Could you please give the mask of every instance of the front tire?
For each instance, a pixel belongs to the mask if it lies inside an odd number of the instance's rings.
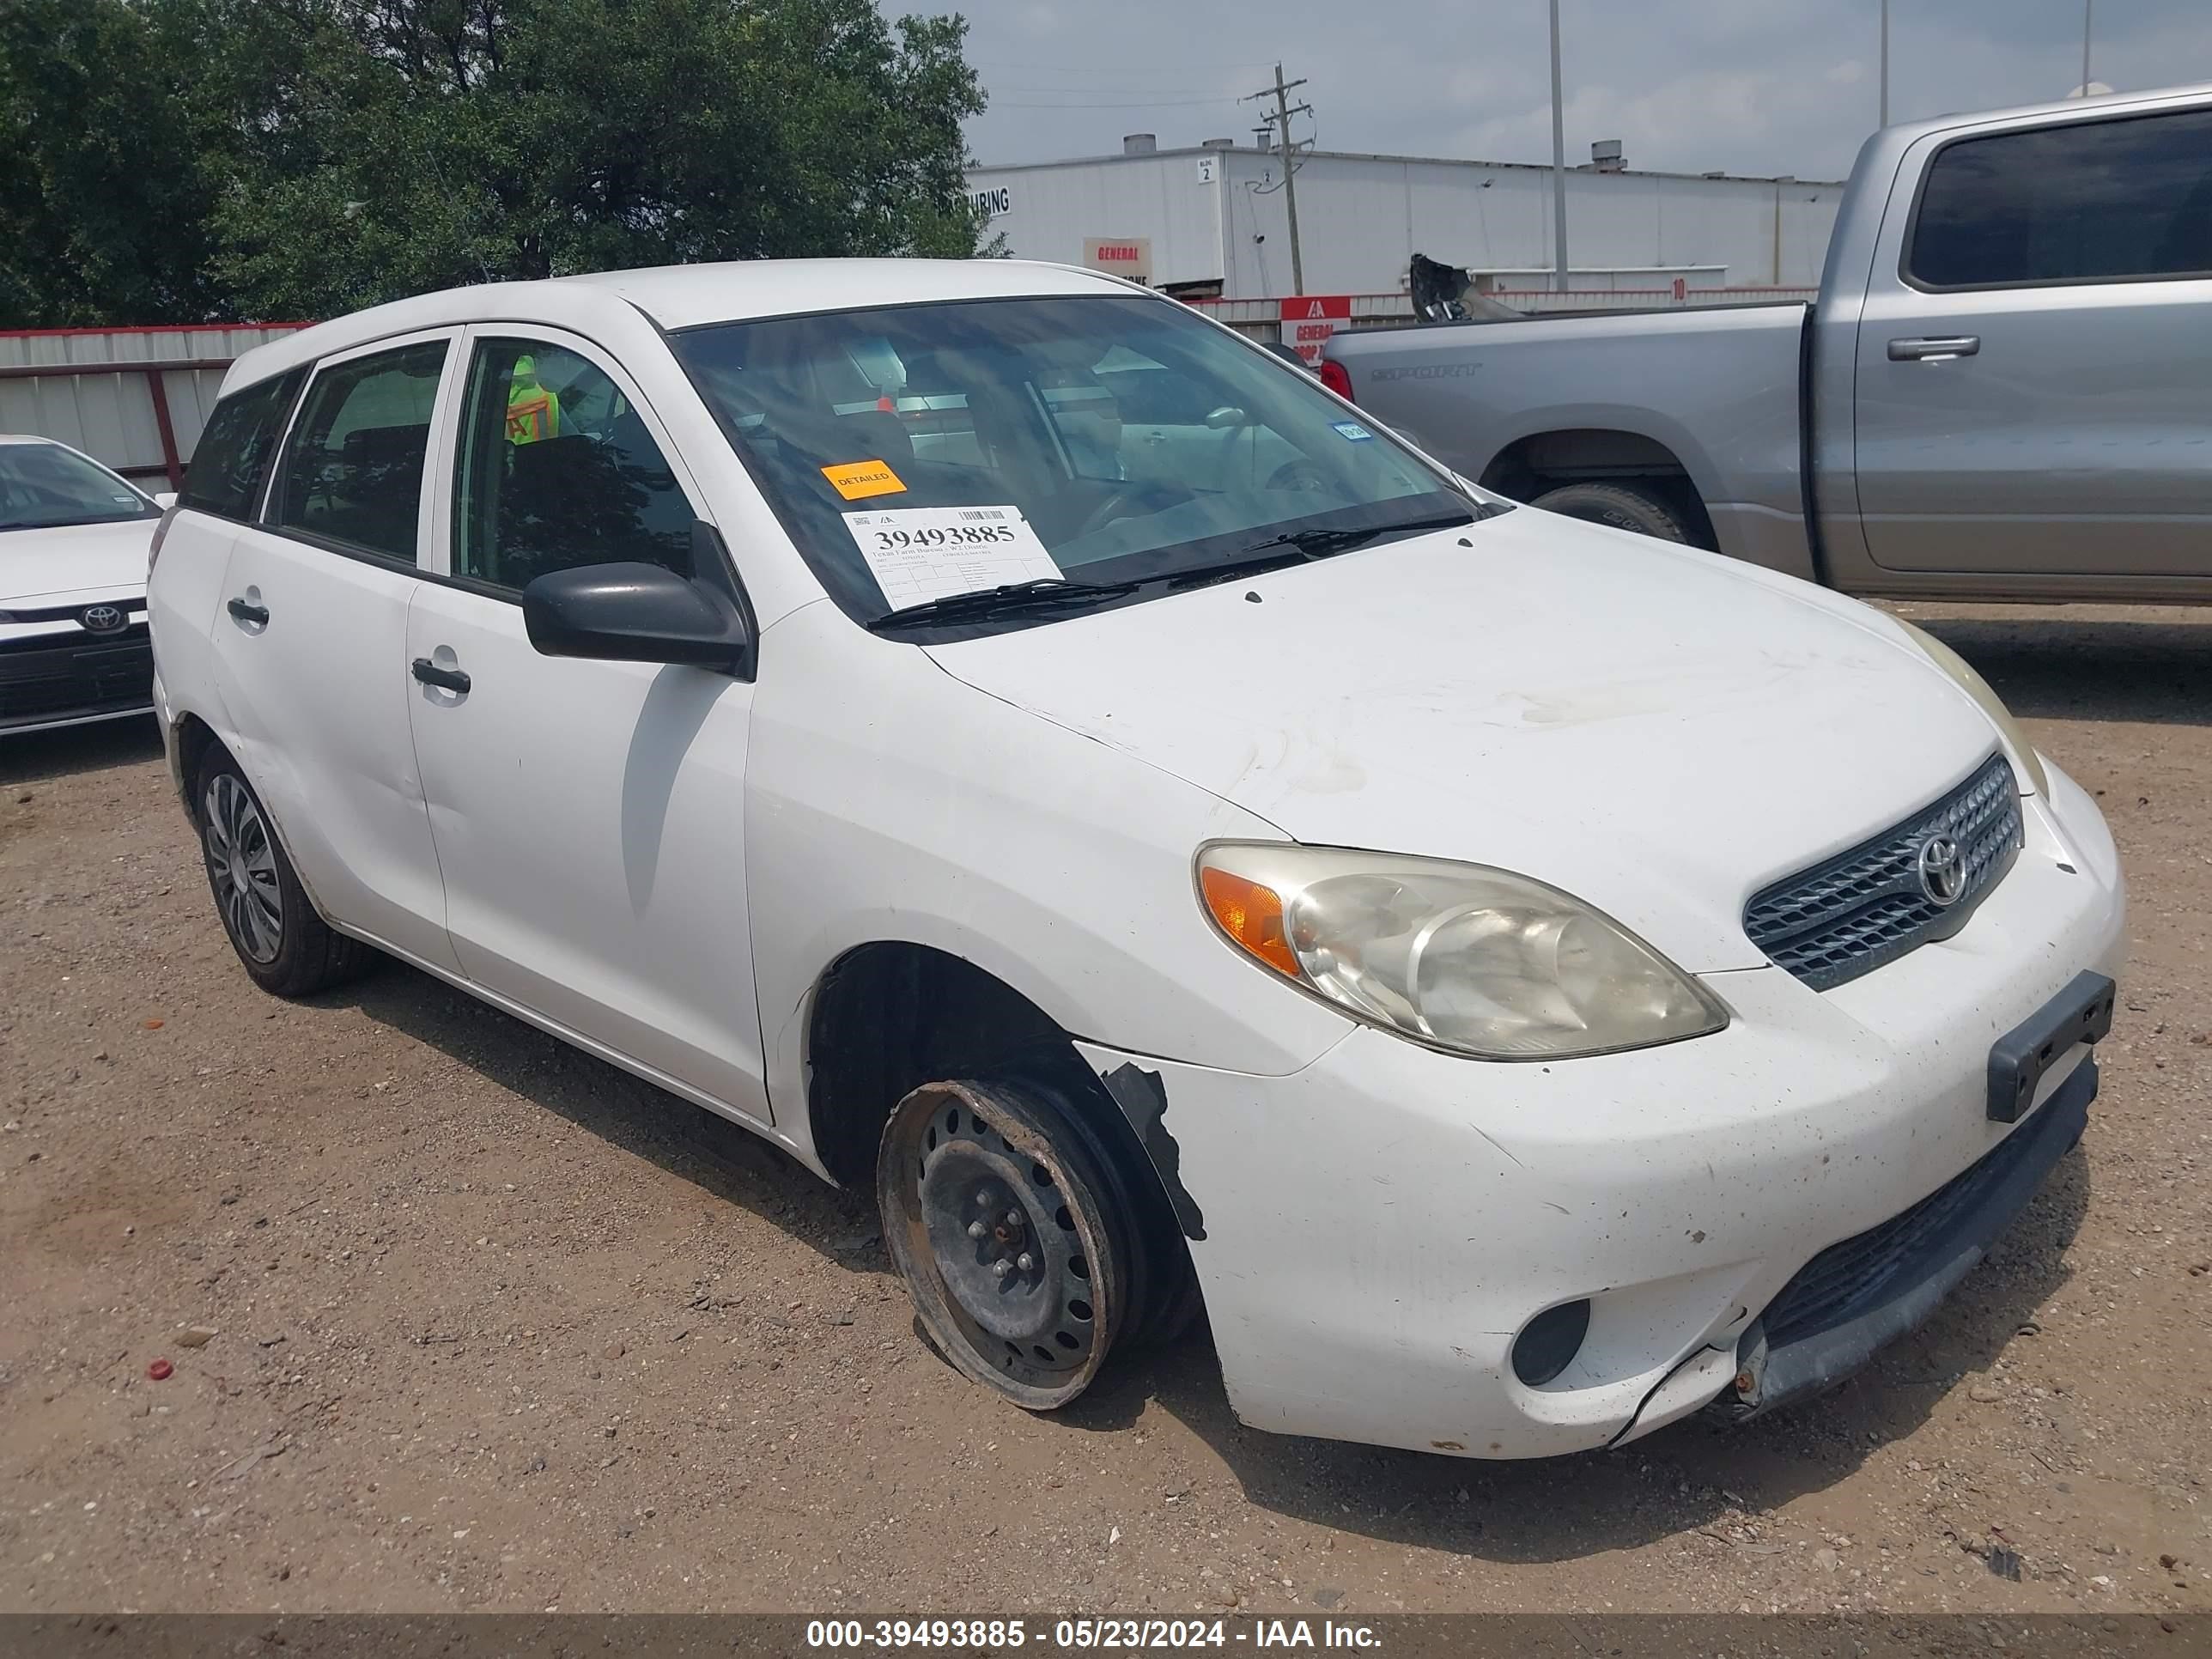
[[[1643,487],[1601,483],[1573,483],[1548,492],[1528,503],[1538,508],[1682,544],[1692,544],[1692,539],[1675,507],[1656,491]]]
[[[1019,1076],[994,1081],[951,1080],[923,1085],[901,1101],[884,1126],[876,1172],[884,1236],[929,1339],[963,1374],[1030,1411],[1049,1411],[1073,1401],[1091,1384],[1123,1333],[1151,1323],[1146,1310],[1156,1274],[1131,1188],[1079,1106],[1042,1077]]]
[[[260,988],[279,996],[297,999],[328,988],[358,975],[370,956],[368,947],[331,929],[315,910],[275,834],[265,809],[234,759],[219,748],[210,748],[195,786],[194,799],[204,863],[218,914],[242,966]]]

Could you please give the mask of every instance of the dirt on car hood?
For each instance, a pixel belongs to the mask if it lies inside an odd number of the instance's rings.
[[[1538,877],[1597,904],[1694,971],[1756,967],[1763,962],[1740,926],[1745,899],[1765,884],[1874,834],[1962,780],[1997,744],[1980,709],[1875,611],[1808,586],[1712,556],[1527,510],[1470,526],[1090,616],[930,649],[943,667],[969,684],[1221,795],[1300,841],[1483,862]]]

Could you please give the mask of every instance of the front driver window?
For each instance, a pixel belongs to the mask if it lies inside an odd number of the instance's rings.
[[[606,374],[580,355],[551,344],[518,339],[480,341],[471,366],[457,473],[453,574],[518,591],[540,574],[581,566],[625,562],[649,562],[690,576],[690,536],[696,514],[636,410]]]

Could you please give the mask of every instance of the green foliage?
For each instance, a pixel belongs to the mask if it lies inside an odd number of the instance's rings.
[[[980,229],[963,189],[961,122],[982,106],[958,16],[883,18],[871,0],[0,0],[11,68],[0,68],[1,136],[68,119],[46,144],[68,160],[69,134],[93,136],[83,149],[131,159],[149,117],[171,137],[169,228],[115,246],[119,271],[171,270],[161,313],[321,317],[431,288],[592,270],[711,259],[861,254],[972,255]],[[51,164],[33,180],[0,172],[0,233],[16,220],[95,242],[103,207],[80,199]],[[141,44],[133,84],[87,88],[89,41],[70,53],[41,47],[33,12],[72,15]],[[0,319],[53,314],[57,284],[42,254],[0,255]],[[73,312],[148,321],[152,297],[109,279],[72,300]]]
[[[0,0],[0,326],[76,326],[116,320],[155,322],[201,319],[222,309],[223,300],[209,268],[213,251],[209,220],[227,140],[225,117],[211,88],[191,84],[185,76],[198,46],[192,6],[141,6],[118,0]]]

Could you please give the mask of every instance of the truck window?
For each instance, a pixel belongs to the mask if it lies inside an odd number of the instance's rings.
[[[1906,254],[1906,276],[1923,289],[1971,289],[2153,279],[2212,275],[2212,110],[2192,111],[2005,133],[1953,143],[1938,152],[1930,164]]]

